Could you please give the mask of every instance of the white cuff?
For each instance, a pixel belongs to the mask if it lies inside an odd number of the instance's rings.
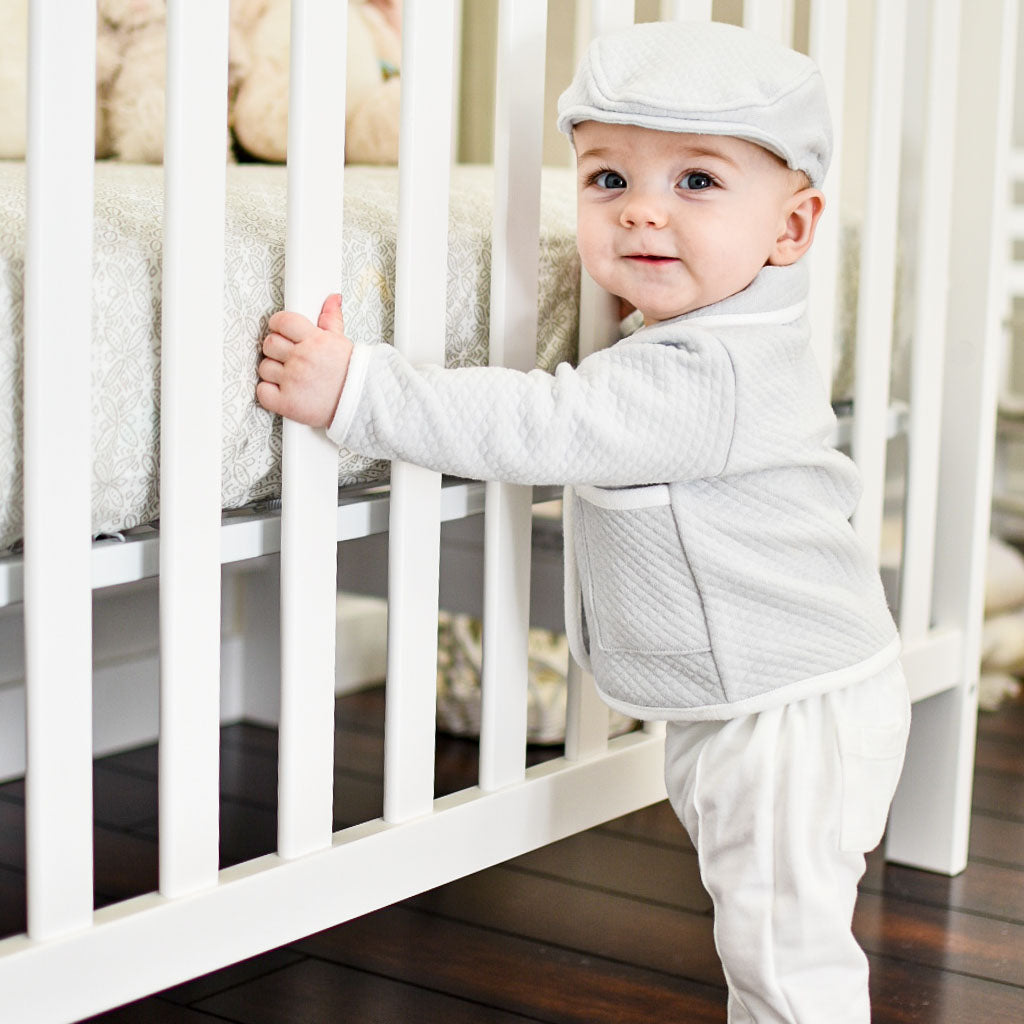
[[[373,345],[354,343],[341,396],[332,421],[327,429],[327,437],[340,447],[344,446],[344,441],[351,427],[362,393]]]

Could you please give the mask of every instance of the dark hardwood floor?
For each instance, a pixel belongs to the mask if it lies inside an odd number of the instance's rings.
[[[665,804],[660,804],[396,905],[94,1019],[112,1024],[201,1024],[218,1020],[251,1024],[429,1024],[721,1022],[725,1020],[725,987],[712,944],[712,918],[690,842]],[[970,865],[955,879],[886,864],[877,852],[870,857],[855,920],[856,931],[870,956],[875,1024],[1000,1024],[1024,1020],[1024,700],[980,718]],[[97,905],[153,889],[156,883],[156,750],[150,746],[95,762]],[[270,851],[275,837],[276,737],[271,730],[240,724],[222,730],[222,862],[228,864]],[[381,814],[383,699],[379,689],[338,700],[335,815],[339,827]],[[24,928],[23,789],[18,782],[0,786],[0,935]],[[473,742],[438,737],[437,792],[451,792],[475,781],[476,747]],[[558,753],[532,748],[531,761]]]

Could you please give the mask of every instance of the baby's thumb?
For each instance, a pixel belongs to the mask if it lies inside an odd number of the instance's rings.
[[[340,335],[344,335],[344,323],[341,306],[342,299],[340,294],[332,293],[324,301],[318,320],[318,327],[326,331]]]

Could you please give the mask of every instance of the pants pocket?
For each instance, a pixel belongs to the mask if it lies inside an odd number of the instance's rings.
[[[897,664],[871,680],[836,694],[837,735],[843,787],[839,837],[840,849],[845,852],[868,852],[879,844],[884,832],[890,806],[901,774],[910,724],[910,703],[902,673]]]

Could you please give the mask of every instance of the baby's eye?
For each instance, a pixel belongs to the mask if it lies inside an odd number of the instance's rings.
[[[627,187],[627,183],[623,176],[617,172],[612,170],[605,170],[593,175],[591,179],[591,183],[602,189],[623,189]]]
[[[678,187],[685,190],[692,190],[696,191],[709,189],[715,185],[714,179],[708,174],[704,172],[697,171],[695,172],[690,172],[682,176],[678,183]]]

